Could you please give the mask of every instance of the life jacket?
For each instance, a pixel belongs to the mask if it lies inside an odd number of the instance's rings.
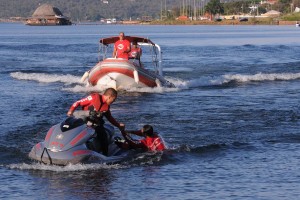
[[[155,137],[147,137],[144,139],[140,141],[149,149],[147,150],[154,151],[161,151],[165,150],[165,146],[162,140],[159,136]]]
[[[130,53],[129,51],[129,58],[132,59],[139,59],[141,55],[141,49],[138,47],[134,49],[131,49]]]
[[[90,104],[81,108],[84,110],[90,110],[91,106],[95,111],[100,111],[104,113],[109,110],[110,106],[103,102],[102,99],[102,95],[96,94],[98,93],[94,93],[87,97],[88,100],[90,100]]]
[[[104,124],[103,115],[109,110],[110,106],[103,102],[102,97],[103,96],[96,93],[94,93],[87,97],[87,98],[90,102],[90,104],[86,106],[82,107],[82,109],[87,111],[88,110],[93,110],[99,112],[100,110],[101,114],[99,115],[100,114],[90,116],[90,118],[94,123],[99,124]]]
[[[121,58],[126,59],[128,60],[129,56],[127,51],[125,54],[124,50],[127,50],[128,47],[130,47],[130,42],[127,40],[125,39],[121,41],[119,39],[116,43],[115,41],[115,47],[113,47],[117,49],[116,56],[117,58]]]

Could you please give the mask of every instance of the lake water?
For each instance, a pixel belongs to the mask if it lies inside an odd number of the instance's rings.
[[[298,199],[300,195],[300,133],[299,129],[300,125],[300,29],[293,26],[136,26],[114,25],[84,25],[57,27],[32,27],[21,24],[5,24],[0,24],[0,94],[2,105],[0,112],[0,199],[249,199]],[[163,51],[164,76],[175,84],[176,88],[132,89],[128,91],[121,91],[111,110],[114,117],[125,124],[128,129],[139,129],[145,123],[151,124],[163,137],[169,148],[163,155],[144,156],[131,161],[115,165],[87,164],[70,165],[65,167],[41,165],[30,160],[27,155],[34,144],[43,140],[48,129],[65,118],[67,110],[73,102],[87,95],[92,90],[79,82],[82,74],[97,62],[98,42],[100,38],[116,35],[122,30],[128,35],[144,36],[159,44]]]

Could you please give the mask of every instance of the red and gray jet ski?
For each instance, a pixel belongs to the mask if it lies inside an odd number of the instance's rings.
[[[81,118],[69,117],[62,122],[51,127],[47,133],[44,141],[40,142],[34,146],[29,154],[30,158],[45,164],[64,165],[82,163],[102,163],[111,164],[119,162],[134,155],[138,151],[132,150],[124,150],[119,148],[115,143],[115,138],[119,139],[119,137],[114,137],[114,129],[111,125],[105,124],[104,125],[109,145],[108,148],[108,157],[96,151],[96,150],[102,147],[96,147],[95,139],[96,135],[94,128],[95,126],[94,115],[98,112],[93,112],[89,112],[89,116],[84,119]]]

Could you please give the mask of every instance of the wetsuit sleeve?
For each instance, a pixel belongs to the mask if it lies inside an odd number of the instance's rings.
[[[128,143],[130,147],[136,149],[136,148],[140,148],[147,149],[144,144],[140,141],[132,139],[128,134],[125,133],[127,132],[122,131],[122,134],[126,142]]]
[[[115,120],[112,116],[110,110],[107,111],[107,113],[106,111],[104,115],[110,123],[119,128],[120,128],[120,123]]]
[[[126,131],[129,133],[134,134],[139,136],[143,136],[143,134],[141,130],[137,130],[139,131]]]
[[[83,106],[81,107],[85,106],[90,105],[93,99],[92,95],[91,95],[87,97],[77,101],[74,103],[73,104],[70,108],[69,111],[74,112],[74,110],[79,106]]]

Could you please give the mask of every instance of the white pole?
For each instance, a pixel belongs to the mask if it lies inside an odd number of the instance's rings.
[[[162,65],[162,54],[161,49],[159,45],[155,44],[156,48],[157,46],[158,52],[158,69],[159,75],[163,76]]]

